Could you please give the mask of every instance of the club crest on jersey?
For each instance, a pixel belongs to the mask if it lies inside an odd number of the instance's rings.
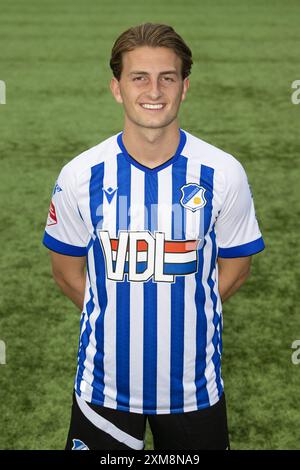
[[[193,211],[194,212],[202,208],[206,205],[206,200],[204,196],[205,190],[206,189],[196,183],[189,183],[184,185],[180,188],[182,192],[182,196],[180,202],[182,206]]]
[[[85,443],[78,439],[73,439],[72,442],[73,440],[73,445],[72,450],[89,450],[88,446]]]
[[[155,231],[154,235],[149,231],[119,231],[119,238],[111,238],[108,230],[98,230],[97,234],[101,244],[106,264],[106,274],[108,279],[119,281],[123,281],[125,273],[129,281],[145,282],[152,278],[154,282],[175,282],[175,277],[195,273],[198,269],[198,253],[197,248],[200,240],[165,240],[165,233]]]

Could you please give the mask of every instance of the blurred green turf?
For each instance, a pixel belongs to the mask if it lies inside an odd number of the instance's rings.
[[[7,105],[0,105],[0,128],[1,258],[0,337],[7,345],[7,365],[0,365],[0,449],[59,449],[64,447],[69,420],[79,327],[79,315],[75,307],[58,291],[51,277],[48,252],[41,244],[53,184],[62,166],[79,153],[122,129],[122,109],[114,101],[108,87],[111,74],[108,64],[112,45],[117,36],[128,27],[147,21],[170,23],[185,39],[193,51],[194,62],[189,93],[180,113],[181,127],[237,157],[245,166],[254,195],[258,219],[268,249],[254,257],[252,275],[241,291],[224,305],[223,374],[227,399],[231,446],[236,449],[300,449],[300,367],[291,363],[291,342],[300,338],[299,285],[299,210],[298,195],[299,177],[299,127],[300,107],[291,104],[291,83],[300,77],[298,44],[300,37],[299,21],[300,5],[298,0],[213,1],[203,0],[176,1],[156,0],[145,4],[138,1],[124,2],[64,0],[41,1],[1,0],[0,77],[7,84]],[[147,449],[152,448],[152,437],[147,431]]]

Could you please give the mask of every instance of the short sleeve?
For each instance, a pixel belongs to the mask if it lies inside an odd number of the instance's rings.
[[[243,167],[238,161],[234,159],[231,165],[228,166],[225,177],[225,185],[223,203],[221,208],[215,225],[216,237],[218,248],[218,257],[231,258],[249,256],[262,251],[265,247],[256,217],[253,198],[245,171]]]
[[[63,254],[73,256],[86,256],[86,248],[90,238],[89,233],[79,211],[75,188],[75,177],[66,165],[61,171],[53,190],[48,216],[43,239],[43,244],[51,250]]]

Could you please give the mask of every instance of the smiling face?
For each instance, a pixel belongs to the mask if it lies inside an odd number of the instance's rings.
[[[155,47],[142,46],[123,54],[122,69],[121,77],[119,81],[113,76],[110,84],[111,90],[117,102],[123,104],[125,115],[125,123],[142,127],[155,129],[165,127],[172,123],[177,117],[180,105],[185,98],[186,93],[189,86],[189,78],[182,79],[181,70],[181,58],[177,56],[173,50],[165,47]]]

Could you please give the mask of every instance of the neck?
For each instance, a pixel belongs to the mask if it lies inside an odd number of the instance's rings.
[[[128,153],[136,160],[143,165],[153,168],[162,164],[168,160],[174,155],[179,144],[180,136],[178,119],[177,119],[168,126],[161,128],[154,129],[133,125],[130,123],[125,123],[122,139]]]

